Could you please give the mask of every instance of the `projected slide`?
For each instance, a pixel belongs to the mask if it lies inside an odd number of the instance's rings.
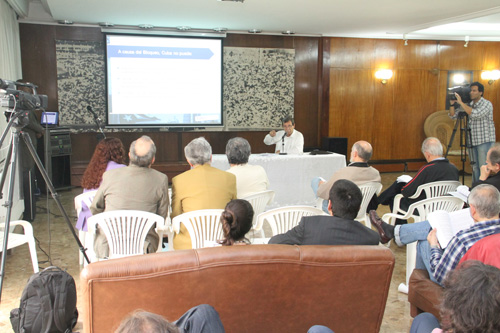
[[[107,72],[108,125],[124,126],[201,126],[222,126],[222,41],[218,38],[187,38],[134,35],[116,35],[108,34],[106,36]]]

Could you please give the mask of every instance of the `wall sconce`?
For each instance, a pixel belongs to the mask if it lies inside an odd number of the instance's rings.
[[[481,78],[484,80],[488,80],[489,85],[492,85],[496,80],[500,79],[500,70],[493,70],[491,71],[485,71],[481,73]]]
[[[392,78],[393,74],[393,71],[389,69],[381,69],[383,70],[379,70],[375,73],[375,77],[380,80],[381,80],[381,83],[385,85],[386,84],[388,79]]]

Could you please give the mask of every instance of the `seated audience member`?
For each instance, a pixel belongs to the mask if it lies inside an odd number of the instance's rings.
[[[155,158],[156,148],[154,142],[147,136],[143,136],[131,143],[129,155],[130,163],[127,167],[111,170],[104,173],[102,182],[95,196],[90,209],[93,215],[103,212],[118,210],[137,210],[154,213],[167,218],[169,209],[168,182],[167,176],[151,168]],[[105,235],[97,231],[94,243],[94,249],[97,257],[102,258],[109,256],[109,249]],[[147,248],[147,253],[156,252],[159,242],[159,238],[153,225],[146,238]]]
[[[264,143],[267,145],[271,145],[275,144],[275,153],[290,154],[303,154],[304,142],[303,134],[293,128],[295,128],[294,118],[291,116],[287,116],[282,120],[283,130],[277,132],[273,130],[269,132],[264,139]]]
[[[495,186],[500,192],[500,144],[496,143],[488,150],[486,158],[486,164],[481,166],[480,167],[480,174],[479,179],[473,182],[471,188],[481,184],[489,184]]]
[[[237,197],[240,199],[244,198],[249,195],[267,190],[269,185],[269,181],[266,172],[262,166],[258,165],[252,165],[248,164],[248,160],[251,153],[251,149],[250,145],[246,139],[240,137],[236,137],[229,140],[226,146],[226,151],[225,151],[230,167],[230,169],[226,171],[236,175]]]
[[[249,244],[249,241],[244,237],[251,230],[254,213],[253,207],[251,205],[248,201],[240,199],[236,199],[230,201],[226,206],[221,216],[221,221],[223,230],[224,238],[219,244],[227,246],[233,245]]]
[[[400,207],[405,211],[413,203],[425,199],[425,192],[417,198],[410,200],[408,198],[416,193],[417,189],[420,185],[438,181],[445,181],[449,180],[458,181],[459,176],[458,169],[445,158],[443,156],[443,148],[439,139],[432,137],[424,139],[421,150],[428,163],[419,169],[416,175],[407,183],[395,181],[388,189],[381,193],[378,199],[379,203],[383,205],[389,205],[392,212],[394,197],[400,193],[405,197],[400,200]],[[406,223],[405,221],[398,221],[397,224]]]
[[[442,285],[447,274],[455,268],[461,259],[474,244],[485,237],[500,231],[500,192],[491,185],[483,184],[475,187],[469,195],[470,214],[474,221],[474,225],[457,233],[449,242],[446,249],[442,249],[438,242],[435,228],[431,232],[431,227],[428,221],[403,225],[392,226],[382,221],[377,215],[375,211],[370,211],[370,219],[374,227],[378,230],[382,243],[386,243],[394,237],[396,243],[400,246],[417,241],[417,255],[415,268],[427,270],[432,281]]]
[[[141,310],[137,310],[132,313],[123,320],[115,332],[116,333],[185,333],[225,333],[223,325],[217,312],[211,305],[203,304],[192,308],[185,313],[176,321],[172,323],[160,315]]]
[[[441,325],[435,316],[429,313],[423,313],[415,317],[411,326],[410,333],[427,333],[431,332],[435,333],[446,332],[460,333],[473,332],[500,332],[500,271],[498,268],[484,264],[478,261],[470,261],[460,266],[457,269],[449,274],[444,282],[444,288],[440,312],[443,319]]]
[[[476,260],[480,261],[485,264],[489,265],[494,266],[500,269],[500,228],[496,233],[483,238],[475,243],[465,254],[461,259],[459,265],[469,260]]]
[[[314,216],[302,217],[299,225],[290,230],[286,233],[274,236],[270,239],[269,244],[310,245],[378,245],[380,240],[379,235],[373,230],[354,220],[359,211],[362,199],[362,195],[358,186],[349,180],[342,179],[335,182],[330,190],[328,210],[331,216]]]
[[[125,149],[120,139],[116,138],[107,138],[100,141],[96,147],[92,157],[83,175],[81,183],[84,193],[90,191],[98,189],[102,181],[103,173],[109,170],[125,167]],[[92,215],[89,208],[85,203],[83,203],[81,213],[79,214],[76,226],[77,229],[87,231],[86,219]]]
[[[380,172],[367,164],[372,155],[373,150],[371,144],[365,141],[357,141],[352,147],[350,157],[350,163],[347,167],[337,170],[327,182],[322,177],[317,177],[313,179],[311,185],[316,196],[324,199],[322,208],[326,212],[328,212],[328,207],[329,193],[331,188],[336,181],[340,179],[346,179],[350,180],[359,186],[371,182],[381,182]],[[369,205],[368,209],[377,209],[378,203],[375,193],[374,198],[374,203]]]
[[[177,176],[172,179],[172,218],[183,213],[203,209],[223,209],[229,201],[236,198],[236,177],[232,174],[218,169],[211,166],[212,150],[210,144],[202,137],[193,140],[186,146],[184,150],[187,161],[191,167],[191,169]],[[180,232],[174,236],[174,247],[176,250],[181,249],[188,249],[192,248],[191,240],[188,231],[181,222]]]

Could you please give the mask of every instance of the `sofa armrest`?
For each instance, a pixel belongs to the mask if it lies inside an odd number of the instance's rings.
[[[425,312],[430,312],[441,321],[440,312],[440,305],[442,296],[443,288],[430,280],[428,272],[426,270],[414,269],[410,277],[409,284],[408,300],[411,306],[411,316],[414,317],[420,313]]]

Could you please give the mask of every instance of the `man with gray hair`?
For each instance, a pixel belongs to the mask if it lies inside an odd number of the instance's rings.
[[[151,168],[155,160],[156,146],[149,136],[143,136],[131,143],[129,154],[130,164],[126,167],[110,170],[104,173],[102,182],[95,196],[90,209],[93,215],[101,212],[117,210],[137,210],[154,213],[166,218],[169,211],[168,180],[167,176]],[[95,254],[100,258],[108,257],[109,250],[106,238],[103,234],[97,233],[94,243]],[[153,226],[146,237],[147,253],[156,252],[159,244],[159,238]]]
[[[369,182],[381,182],[380,172],[367,164],[372,155],[373,151],[371,144],[366,141],[357,141],[352,147],[350,157],[350,164],[344,168],[337,170],[328,181],[320,177],[317,177],[312,180],[311,185],[316,196],[323,199],[323,211],[328,212],[328,203],[330,190],[335,182],[340,179],[347,179],[359,186]],[[375,210],[377,206],[376,195],[374,195],[375,204],[368,207]]]
[[[410,204],[425,199],[425,192],[417,198],[410,200],[408,198],[415,194],[420,185],[438,181],[445,181],[449,180],[458,181],[459,177],[458,169],[445,158],[443,156],[443,147],[439,139],[432,137],[428,137],[423,141],[421,151],[428,163],[420,168],[415,176],[411,180],[406,181],[398,177],[398,180],[392,184],[389,188],[382,192],[378,199],[379,203],[383,205],[389,205],[392,212],[394,197],[400,193],[404,196],[400,202],[400,208],[405,210],[409,208]],[[401,223],[398,219],[397,225]]]
[[[218,169],[211,166],[212,150],[210,144],[202,137],[192,140],[184,149],[186,159],[191,169],[177,176],[172,179],[172,218],[183,213],[203,209],[221,209],[225,208],[226,204],[237,196],[236,183],[236,177],[232,174]],[[188,231],[181,222],[180,233],[174,236],[174,249],[188,249],[192,248],[191,240]]]
[[[372,225],[376,227],[380,235],[382,243],[386,243],[394,237],[396,243],[400,246],[417,241],[417,259],[415,268],[427,270],[432,281],[441,284],[449,271],[454,269],[471,246],[484,237],[500,232],[500,193],[493,185],[483,184],[475,187],[468,197],[470,209],[470,214],[475,223],[471,227],[458,232],[450,241],[445,249],[440,247],[436,234],[436,229],[432,229],[428,221],[402,225],[392,226],[382,221],[377,215],[375,211],[370,211],[370,218]]]
[[[246,139],[240,137],[236,137],[229,140],[227,143],[225,152],[231,168],[226,171],[233,174],[236,176],[237,188],[237,197],[240,199],[255,193],[261,192],[267,190],[269,185],[269,181],[266,172],[262,166],[258,165],[251,165],[247,163],[251,154],[251,147],[249,143]]]

